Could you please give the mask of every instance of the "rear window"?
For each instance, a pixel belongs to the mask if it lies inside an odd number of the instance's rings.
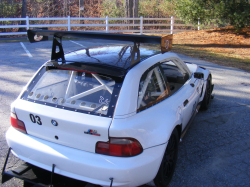
[[[51,69],[46,71],[46,68],[43,68],[34,79],[31,83],[26,91],[23,95],[22,98],[32,102],[36,102],[40,104],[47,105],[63,109],[103,116],[112,117],[118,95],[121,87],[121,83],[117,83],[115,79],[104,75],[87,72],[71,70],[57,69]]]

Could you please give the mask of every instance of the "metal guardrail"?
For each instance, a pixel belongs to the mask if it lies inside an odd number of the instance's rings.
[[[172,17],[170,18],[143,18],[142,16],[139,18],[109,18],[108,16],[104,18],[97,18],[75,17],[57,17],[45,18],[47,17],[39,18],[31,18],[27,16],[25,18],[0,18],[0,22],[6,22],[4,23],[19,21],[17,22],[24,21],[27,23],[24,25],[17,25],[19,24],[12,25],[8,24],[0,25],[0,29],[17,28],[26,28],[27,30],[31,28],[41,28],[45,27],[49,28],[62,27],[67,27],[67,30],[70,31],[72,27],[103,27],[106,29],[94,30],[90,30],[97,32],[104,32],[108,33],[115,32],[121,32],[126,33],[126,32],[143,34],[144,33],[157,34],[161,33],[168,34],[172,34],[183,30],[178,29],[174,30],[174,27],[192,27],[196,29],[193,24],[183,24],[175,23],[173,22],[181,19]],[[60,24],[62,23],[54,24],[29,24],[33,21],[66,21],[66,24]],[[0,32],[0,36],[11,35],[24,35],[28,33],[24,32]],[[101,21],[104,23],[92,24],[84,24],[79,22],[84,20],[91,21]],[[169,23],[143,23],[146,21],[166,21]],[[145,29],[145,27],[162,27],[165,29]],[[123,23],[109,23],[115,21],[123,21]],[[121,30],[113,29],[112,31],[111,27],[122,28]],[[71,22],[79,20],[78,24]],[[128,29],[124,29],[124,27],[127,28]],[[184,29],[183,31],[188,31]],[[129,22],[133,21],[133,23]],[[199,25],[198,28],[199,31]]]

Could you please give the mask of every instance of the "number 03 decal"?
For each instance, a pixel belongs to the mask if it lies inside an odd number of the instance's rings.
[[[38,125],[42,125],[42,123],[40,117],[36,115],[35,117],[33,114],[28,115],[30,116],[30,118],[33,123],[37,123]]]

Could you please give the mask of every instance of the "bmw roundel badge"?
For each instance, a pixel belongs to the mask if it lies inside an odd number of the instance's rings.
[[[52,125],[57,126],[58,126],[58,125],[57,121],[53,120],[51,120]]]

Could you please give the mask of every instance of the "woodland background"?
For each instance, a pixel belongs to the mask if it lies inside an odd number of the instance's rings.
[[[136,17],[140,16],[149,17],[168,17],[174,14],[173,6],[173,2],[170,0],[139,0],[119,0],[49,0],[51,1],[45,0],[1,0],[0,5],[0,18],[9,17],[25,17],[26,15],[30,17],[64,17],[68,16],[75,17],[103,17],[107,16],[114,17]]]
[[[0,0],[0,18],[23,17],[27,16],[32,17],[65,17],[69,16],[74,17],[138,17],[142,16],[146,18],[150,17],[155,18],[168,18],[172,16],[180,18],[186,23],[197,24],[199,19],[201,25],[201,29],[208,28],[210,29],[190,32],[185,32],[174,34],[174,40],[173,51],[220,64],[227,65],[243,69],[250,72],[250,0]],[[19,22],[11,23],[0,21],[0,25],[7,24],[23,24]],[[13,32],[14,29],[0,29],[0,32]],[[50,24],[54,20],[50,21],[39,24]],[[86,20],[82,20],[80,24],[88,23]],[[85,29],[79,27],[75,29]],[[161,23],[165,21],[164,19]]]
[[[198,19],[203,26],[211,25],[219,27],[233,25],[236,29],[240,29],[250,24],[250,0],[1,0],[0,5],[0,18],[23,17],[27,16],[32,17],[64,17],[68,16],[75,17],[103,17],[107,16],[112,17],[154,17],[158,18],[174,16],[179,17],[187,23],[191,23],[198,24]]]

